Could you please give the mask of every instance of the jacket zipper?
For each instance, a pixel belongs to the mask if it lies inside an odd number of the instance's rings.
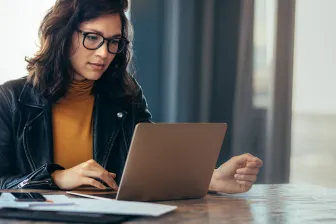
[[[33,172],[33,175],[31,175],[27,178],[22,181],[17,181],[7,186],[9,187],[6,188],[10,188],[9,189],[16,185],[17,185],[18,188],[21,188],[26,185],[30,183],[29,181],[35,176],[42,170],[46,168],[47,165],[43,165],[43,166]],[[45,181],[47,180],[42,180]]]
[[[19,184],[18,185],[17,187],[20,188],[22,188],[27,185],[29,186],[34,185],[48,184],[52,183],[48,180],[34,181],[30,181],[30,179],[26,179]]]
[[[26,128],[28,127],[27,125],[24,129],[23,142],[24,140],[25,149],[25,153],[28,160],[29,164],[33,171],[37,168],[36,167],[34,163],[31,155],[30,150],[28,146],[27,138],[26,134],[27,136],[27,133]]]
[[[46,163],[45,165],[44,165],[34,172],[34,174],[22,181],[17,185],[18,188],[22,188],[27,185],[30,186],[30,185],[46,183],[50,183],[50,181],[49,180],[45,180],[33,181],[31,179],[47,167]]]
[[[120,131],[117,131],[113,133],[113,137],[112,135],[108,144],[107,151],[105,154],[103,161],[103,168],[106,169],[106,167],[109,155],[116,137],[119,132]]]
[[[36,169],[36,166],[32,158],[29,147],[28,148],[27,133],[27,129],[26,131],[27,127],[28,127],[37,119],[44,113],[44,110],[41,110],[43,111],[39,114],[25,126],[23,132],[24,130],[23,138],[25,149],[26,150],[24,150],[29,163],[33,171]]]
[[[112,133],[112,135],[109,140],[107,146],[108,144],[107,151],[103,159],[103,168],[106,169],[107,161],[108,163],[108,158],[112,149],[113,146],[116,138],[119,132],[119,130],[115,131],[117,132]],[[123,128],[123,123],[125,118],[127,114],[128,113],[124,113],[125,116],[122,118],[121,123],[121,128]]]

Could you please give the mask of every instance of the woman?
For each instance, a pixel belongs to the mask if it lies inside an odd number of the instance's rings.
[[[148,110],[146,101],[137,82],[127,71],[132,55],[132,29],[125,15],[128,4],[128,0],[57,0],[43,20],[39,31],[41,47],[34,57],[27,59],[29,76],[0,85],[0,189],[27,188],[45,188],[72,189],[84,185],[89,185],[103,189],[107,186],[117,189],[125,162],[131,138],[135,125],[140,122],[151,122],[151,115]],[[263,163],[257,158],[246,154],[233,158],[214,171],[209,190],[233,193],[249,191]]]

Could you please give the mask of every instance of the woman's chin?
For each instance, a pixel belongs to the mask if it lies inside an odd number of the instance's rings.
[[[77,80],[90,80],[95,81],[101,78],[102,74],[100,73],[89,73],[91,74],[79,75],[76,77],[74,78]]]

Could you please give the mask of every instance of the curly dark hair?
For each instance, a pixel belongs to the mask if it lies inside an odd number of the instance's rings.
[[[28,79],[41,94],[51,101],[55,101],[65,94],[73,78],[73,72],[71,72],[71,68],[69,48],[71,45],[72,35],[82,22],[89,21],[108,14],[120,14],[122,26],[122,36],[128,39],[130,43],[126,47],[121,53],[117,54],[109,66],[100,79],[96,81],[94,91],[101,91],[105,94],[110,94],[114,90],[118,90],[122,89],[122,91],[114,91],[122,94],[123,97],[128,96],[136,96],[138,89],[135,80],[128,70],[133,53],[132,47],[133,35],[133,29],[125,13],[128,8],[128,0],[57,0],[54,6],[50,8],[43,20],[39,28],[40,48],[33,57],[29,58],[26,57],[28,74]],[[122,96],[113,96],[117,98]]]

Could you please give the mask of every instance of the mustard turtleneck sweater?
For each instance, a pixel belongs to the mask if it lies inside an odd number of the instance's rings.
[[[54,163],[61,165],[66,169],[73,167],[81,163],[93,158],[92,127],[92,116],[94,100],[94,96],[91,94],[94,82],[95,81],[86,80],[80,81],[74,80],[70,85],[66,95],[54,104],[52,108],[53,145],[53,153]]]

